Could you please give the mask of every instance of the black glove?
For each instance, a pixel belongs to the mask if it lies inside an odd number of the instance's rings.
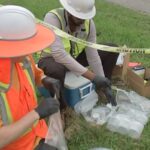
[[[98,92],[101,90],[105,95],[108,101],[108,102],[112,104],[112,106],[116,106],[117,104],[112,92],[111,87],[111,83],[109,79],[104,77],[99,76],[95,76],[94,80],[93,78],[93,82],[95,85],[97,93]]]
[[[51,115],[55,113],[59,110],[59,105],[58,101],[50,97],[49,98],[42,100],[42,101],[36,109],[35,107],[35,111],[39,114],[40,118],[41,119],[42,119]]]
[[[103,89],[103,91],[108,101],[108,102],[112,104],[112,106],[116,106],[117,104],[116,100],[114,96],[110,87],[106,87],[108,88]]]
[[[46,77],[42,79],[42,82],[45,88],[48,89],[48,90],[52,96],[52,97],[56,94],[57,99],[61,98],[60,97],[60,84],[59,80],[53,79],[55,78]]]
[[[64,98],[64,94],[62,85],[61,85],[59,80],[49,77],[46,77],[42,79],[42,82],[45,88],[47,88],[53,98],[56,93],[56,96],[60,103],[60,110],[62,110],[66,108],[67,106],[66,102]]]
[[[96,88],[96,90],[100,90],[102,88],[106,88],[111,86],[111,83],[109,79],[101,76],[95,76],[95,77],[92,82],[93,82]]]

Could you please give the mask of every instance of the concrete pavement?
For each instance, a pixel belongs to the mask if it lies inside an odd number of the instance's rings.
[[[107,1],[115,3],[131,9],[143,12],[144,13],[146,13],[150,15],[150,0],[105,0]]]

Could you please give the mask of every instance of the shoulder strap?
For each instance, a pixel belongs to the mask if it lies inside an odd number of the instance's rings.
[[[54,9],[48,12],[51,13],[52,13],[56,16],[57,16],[58,19],[60,23],[62,31],[64,28],[64,22],[63,24],[64,19],[62,18],[64,18],[64,14],[65,10],[62,8],[57,8],[59,9]]]

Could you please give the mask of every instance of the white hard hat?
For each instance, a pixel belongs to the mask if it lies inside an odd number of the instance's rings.
[[[8,5],[9,6],[5,6],[1,7],[0,12],[0,39],[11,40],[19,40],[26,39],[36,34],[36,27],[35,18],[33,14],[28,10],[22,7],[18,6]]]
[[[55,37],[54,33],[50,29],[39,23],[36,23],[36,19],[32,13],[24,7],[12,5],[7,5],[9,6],[1,6],[0,9],[0,58],[9,58],[23,56],[39,51],[49,46],[50,46],[55,39]]]
[[[71,14],[76,17],[82,19],[90,19],[94,17],[96,13],[95,4],[95,0],[60,0],[60,2],[65,9]]]

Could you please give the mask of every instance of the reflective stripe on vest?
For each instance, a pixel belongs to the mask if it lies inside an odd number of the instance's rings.
[[[0,112],[2,119],[4,125],[5,125],[9,124],[13,122],[13,118],[11,114],[10,108],[8,104],[8,99],[7,101],[6,92],[8,91],[0,91],[0,110],[1,110]],[[30,83],[34,92],[35,99],[37,102],[37,97],[35,93],[36,93],[35,88],[35,83],[32,69],[30,63],[29,59],[31,58],[28,57],[26,58],[25,59],[23,63],[20,63],[20,64],[24,69],[24,71],[28,80]],[[11,80],[8,86],[9,87],[11,87],[11,83],[12,85]],[[12,74],[12,68],[10,73]],[[5,87],[4,88],[5,90]]]
[[[7,84],[0,82],[0,89],[2,89],[4,91],[9,88],[9,84]]]
[[[28,56],[27,59],[25,59],[23,64],[24,70],[25,73],[27,78],[28,78],[28,80],[30,83],[34,92],[34,96],[36,101],[37,101],[36,90],[35,86],[35,82],[32,69],[31,66],[30,59]]]
[[[84,46],[84,45],[73,42],[65,38],[62,38],[62,40],[65,50],[74,57],[76,58],[85,48],[87,46]],[[58,18],[60,22],[61,26],[61,28],[64,32],[65,30],[66,23],[65,20],[66,20],[65,17],[65,10],[62,8],[58,8],[60,9],[55,9],[49,12],[55,14]],[[85,25],[85,32],[84,30],[85,34],[83,38],[81,39],[86,40],[87,40],[88,36],[89,36],[90,26],[90,20],[85,20],[84,27]],[[42,52],[42,55],[40,56],[44,56],[50,54],[50,50],[51,52],[50,48],[46,48],[48,49],[44,49]]]
[[[7,102],[6,94],[2,92],[0,94],[0,107],[2,120],[4,125],[10,124],[13,120],[12,117],[9,106]]]

